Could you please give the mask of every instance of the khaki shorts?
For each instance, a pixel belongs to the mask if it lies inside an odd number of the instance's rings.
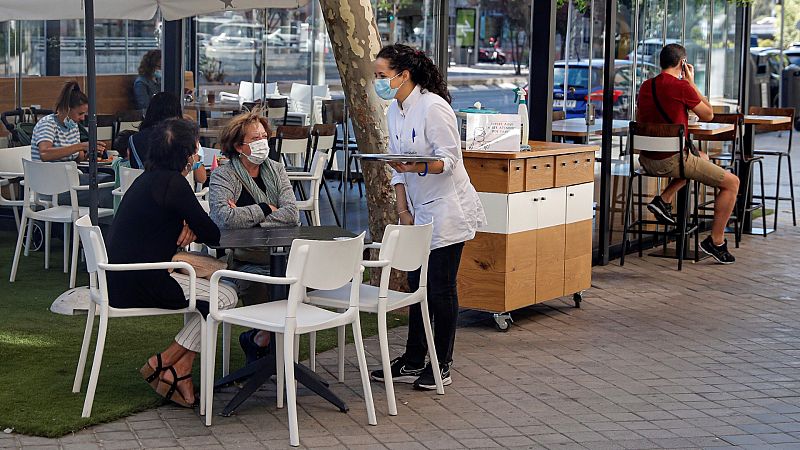
[[[722,184],[726,171],[719,166],[711,162],[689,153],[684,162],[684,179],[695,180],[705,185],[713,187],[718,187]],[[648,175],[675,178],[681,178],[679,162],[680,153],[671,157],[661,160],[647,158],[640,155],[639,160],[640,164]]]

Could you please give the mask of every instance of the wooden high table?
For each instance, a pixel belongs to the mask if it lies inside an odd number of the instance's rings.
[[[517,152],[463,152],[464,165],[484,207],[487,221],[478,231],[474,239],[466,243],[461,259],[458,288],[459,302],[462,307],[493,313],[498,329],[506,330],[510,323],[510,311],[573,293],[576,308],[580,306],[583,290],[591,287],[592,247],[592,231],[595,152],[599,146],[530,141],[531,151]]]
[[[748,159],[753,157],[754,149],[755,134],[757,125],[774,125],[787,123],[791,122],[791,118],[784,116],[744,115],[743,151],[745,155]],[[745,210],[743,221],[743,233],[752,234],[769,234],[776,230],[770,228],[764,230],[760,228],[753,228],[751,213],[744,207],[752,202],[752,182],[749,190],[745,190],[745,183],[740,183],[739,202],[736,209],[740,211]],[[742,173],[748,173],[751,169],[751,162],[747,161],[741,161]],[[763,210],[762,214],[766,213],[766,205],[762,205]],[[775,210],[774,214],[779,213]]]

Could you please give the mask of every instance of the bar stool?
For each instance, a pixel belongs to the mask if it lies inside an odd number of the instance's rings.
[[[634,155],[642,151],[651,152],[684,153],[685,144],[684,129],[683,125],[677,124],[662,124],[642,123],[631,121],[629,127],[629,176],[625,207],[623,231],[623,247],[619,265],[624,266],[625,256],[629,245],[628,236],[631,232],[639,235],[638,254],[643,257],[643,248],[642,235],[649,235],[657,236],[663,234],[657,230],[645,230],[644,225],[662,225],[655,220],[648,220],[643,217],[643,204],[641,195],[644,177],[659,177],[645,173],[643,168],[636,169]],[[687,225],[689,213],[691,183],[687,183],[685,187],[678,192],[677,246],[678,270],[682,270],[685,251],[687,235],[694,231],[696,241],[698,238],[698,232],[696,224],[696,208],[695,212],[695,225],[689,231]],[[637,215],[638,219],[630,224],[630,217],[633,207],[633,184],[635,179],[638,183],[638,189],[640,196],[637,206],[638,210]],[[683,158],[679,158],[680,163],[679,170],[682,177],[684,173]],[[665,246],[669,231],[669,226],[664,226],[664,234]]]
[[[770,131],[789,131],[789,137],[786,150],[754,150],[753,155],[765,157],[768,156],[778,156],[777,168],[776,189],[774,196],[765,196],[763,189],[763,175],[762,178],[762,193],[761,197],[775,201],[774,222],[773,228],[777,230],[779,206],[779,201],[784,200],[790,200],[792,209],[793,225],[797,226],[795,203],[794,199],[793,178],[790,152],[792,147],[793,127],[795,120],[795,108],[772,108],[750,107],[749,112],[752,115],[758,115],[790,117],[790,122],[781,124],[769,125],[758,125],[754,128],[756,132]],[[781,171],[782,167],[781,163],[784,158],[786,159],[790,184],[790,197],[780,197],[780,191]]]
[[[724,114],[715,114],[710,123],[722,123],[735,125],[733,131],[712,135],[698,135],[693,138],[700,142],[731,142],[731,152],[713,156],[709,155],[712,160],[729,162],[725,168],[736,174],[744,183],[745,187],[742,192],[749,192],[753,177],[753,165],[758,164],[761,177],[761,203],[739,199],[737,206],[741,204],[743,208],[736,208],[731,216],[734,224],[735,247],[739,249],[743,228],[743,218],[746,213],[761,209],[764,235],[766,237],[766,220],[764,212],[765,201],[764,196],[763,167],[762,163],[763,157],[746,155],[742,141],[744,117],[742,114]],[[700,202],[699,210],[708,210],[715,201]],[[741,167],[750,167],[746,174],[741,173]]]

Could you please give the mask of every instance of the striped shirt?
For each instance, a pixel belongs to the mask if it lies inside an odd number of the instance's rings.
[[[34,128],[31,143],[31,155],[33,161],[41,161],[39,146],[41,142],[48,141],[52,143],[54,147],[65,147],[80,143],[80,133],[77,127],[70,130],[63,124],[58,121],[56,114],[52,114],[44,117],[38,121]],[[78,155],[76,152],[66,157],[51,161],[71,161],[76,159]]]

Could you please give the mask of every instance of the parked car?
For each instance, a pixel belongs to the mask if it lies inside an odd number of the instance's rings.
[[[754,70],[753,79],[756,84],[757,91],[761,106],[768,107],[778,107],[779,103],[779,88],[781,81],[781,58],[779,49],[770,47],[751,47],[750,50],[752,60],[754,64]],[[764,101],[763,95],[760,91],[760,83],[767,83],[767,105]],[[791,59],[785,51],[783,68],[791,63]]]
[[[790,63],[800,66],[800,42],[792,43],[792,46],[785,50],[784,54],[788,59]]]
[[[593,61],[591,67],[591,86],[589,82],[590,68],[588,61],[577,61],[557,61],[554,65],[553,109],[557,111],[562,110],[566,111],[567,118],[584,117],[587,103],[590,102],[595,105],[598,118],[602,113],[603,79],[603,60]],[[633,62],[626,60],[615,60],[614,87],[613,95],[614,99],[614,118],[621,119],[629,119]],[[646,79],[656,75],[660,72],[655,65],[644,62],[637,62],[637,86]],[[566,73],[566,99],[564,83]]]
[[[665,44],[661,38],[650,38],[639,42],[635,52],[632,52],[627,55],[627,59],[631,61],[633,60],[634,53],[636,54],[637,63],[642,62],[652,64],[657,64],[658,62],[656,58]],[[680,43],[679,39],[667,39],[666,44]]]

